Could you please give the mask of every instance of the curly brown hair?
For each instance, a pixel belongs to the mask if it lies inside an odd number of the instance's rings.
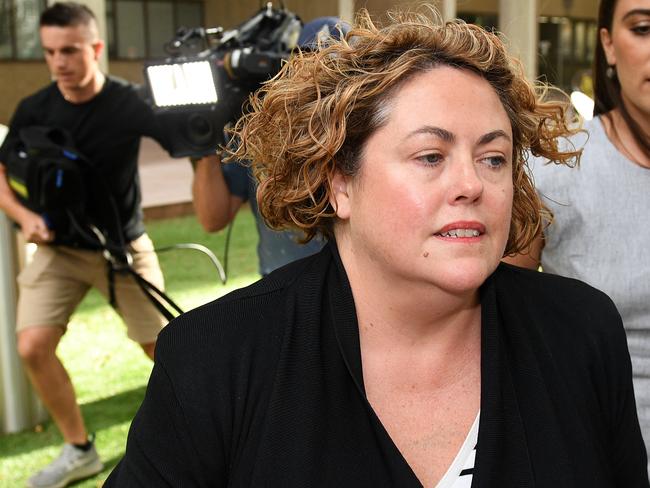
[[[352,177],[358,170],[365,143],[371,134],[385,123],[390,112],[390,96],[413,76],[442,65],[471,70],[488,81],[498,95],[511,122],[513,135],[513,174],[514,192],[511,228],[505,254],[523,252],[541,231],[545,220],[545,211],[530,179],[526,164],[528,153],[568,165],[579,157],[579,150],[560,151],[557,138],[572,135],[576,130],[568,127],[565,103],[543,101],[525,77],[520,63],[508,54],[504,45],[496,34],[458,20],[442,23],[439,17],[407,12],[390,14],[391,22],[378,28],[364,9],[357,16],[355,27],[340,41],[329,40],[321,43],[318,50],[294,55],[276,77],[251,96],[247,112],[232,132],[241,141],[230,157],[250,161],[259,184],[257,195],[260,211],[269,226],[276,229],[297,228],[304,232],[306,242],[318,234],[331,236],[337,215],[330,203],[332,177],[338,171]]]

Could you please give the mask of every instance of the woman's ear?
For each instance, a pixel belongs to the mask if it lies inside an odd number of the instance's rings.
[[[330,203],[335,210],[338,218],[344,220],[350,219],[350,197],[349,192],[350,188],[349,177],[344,176],[341,172],[337,170],[334,175],[331,181]]]
[[[616,58],[614,50],[610,33],[606,28],[601,28],[599,32],[600,39],[606,59],[608,65],[612,66],[616,65]]]

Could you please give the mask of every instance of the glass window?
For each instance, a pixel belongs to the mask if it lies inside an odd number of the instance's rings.
[[[42,1],[38,0],[22,0],[16,3],[15,14],[15,31],[16,45],[17,51],[15,56],[19,59],[40,59],[42,56],[42,51],[40,43],[39,30],[39,19],[40,13],[44,6]]]
[[[560,40],[559,44],[562,58],[567,59],[571,58],[572,54],[573,38],[573,26],[570,20],[568,18],[560,23]]]
[[[588,24],[586,41],[587,47],[587,52],[586,54],[587,62],[592,63],[594,59],[597,39],[598,33],[598,28],[596,22],[591,22]]]
[[[148,36],[148,45],[149,51],[147,56],[157,58],[165,57],[164,45],[174,37],[175,28],[174,30],[173,4],[169,2],[154,1],[147,4],[148,12],[147,18],[149,23]]]
[[[132,59],[144,58],[146,54],[143,1],[117,1],[115,7],[115,21],[117,28],[116,36],[117,44],[117,55],[119,58]]]
[[[176,29],[183,27],[191,28],[192,27],[202,26],[203,22],[202,8],[202,4],[199,3],[179,2],[176,7],[177,18],[176,19]]]
[[[42,59],[42,54],[39,35],[39,19],[41,11],[45,8],[46,0],[0,0],[0,59]]]
[[[180,26],[195,27],[203,26],[203,16],[204,0],[105,0],[106,24],[106,39],[109,57],[113,59],[146,59],[164,56],[164,44],[172,38]],[[39,16],[48,4],[48,0],[0,0],[0,60],[23,60],[42,59],[42,52],[39,35]]]
[[[108,52],[109,58],[115,58],[117,54],[116,47],[115,24],[115,18],[112,1],[107,1],[105,5],[106,21],[106,41]]]
[[[148,59],[165,57],[164,45],[172,39],[178,28],[182,26],[193,27],[199,27],[203,25],[203,0],[106,0],[107,32],[107,38],[110,58],[127,59]]]
[[[10,21],[11,17],[12,7],[10,0],[0,0],[0,59],[8,59],[12,57],[12,46],[11,25]]]

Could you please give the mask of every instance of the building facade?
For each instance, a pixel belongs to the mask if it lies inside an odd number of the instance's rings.
[[[446,17],[456,17],[504,32],[531,77],[537,76],[566,90],[573,90],[579,85],[588,91],[588,84],[584,81],[591,65],[596,37],[597,0],[433,0]],[[137,82],[143,82],[142,61],[164,57],[164,45],[181,26],[190,27],[200,26],[232,28],[248,18],[260,8],[260,0],[81,0],[92,8],[98,15],[103,36],[107,41],[105,65],[109,73]],[[0,99],[0,124],[7,124],[19,100],[46,84],[49,78],[42,56],[38,36],[38,16],[49,0],[0,0],[0,84],[3,88],[3,95]],[[393,7],[416,7],[423,2],[401,0],[285,0],[284,4],[306,21],[318,16],[337,15],[349,21],[356,10],[363,7],[379,19]]]

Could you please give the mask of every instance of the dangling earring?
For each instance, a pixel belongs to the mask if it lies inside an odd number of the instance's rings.
[[[616,75],[616,73],[615,69],[613,65],[609,65],[606,70],[605,75],[606,73],[607,78],[612,79],[614,79]]]

